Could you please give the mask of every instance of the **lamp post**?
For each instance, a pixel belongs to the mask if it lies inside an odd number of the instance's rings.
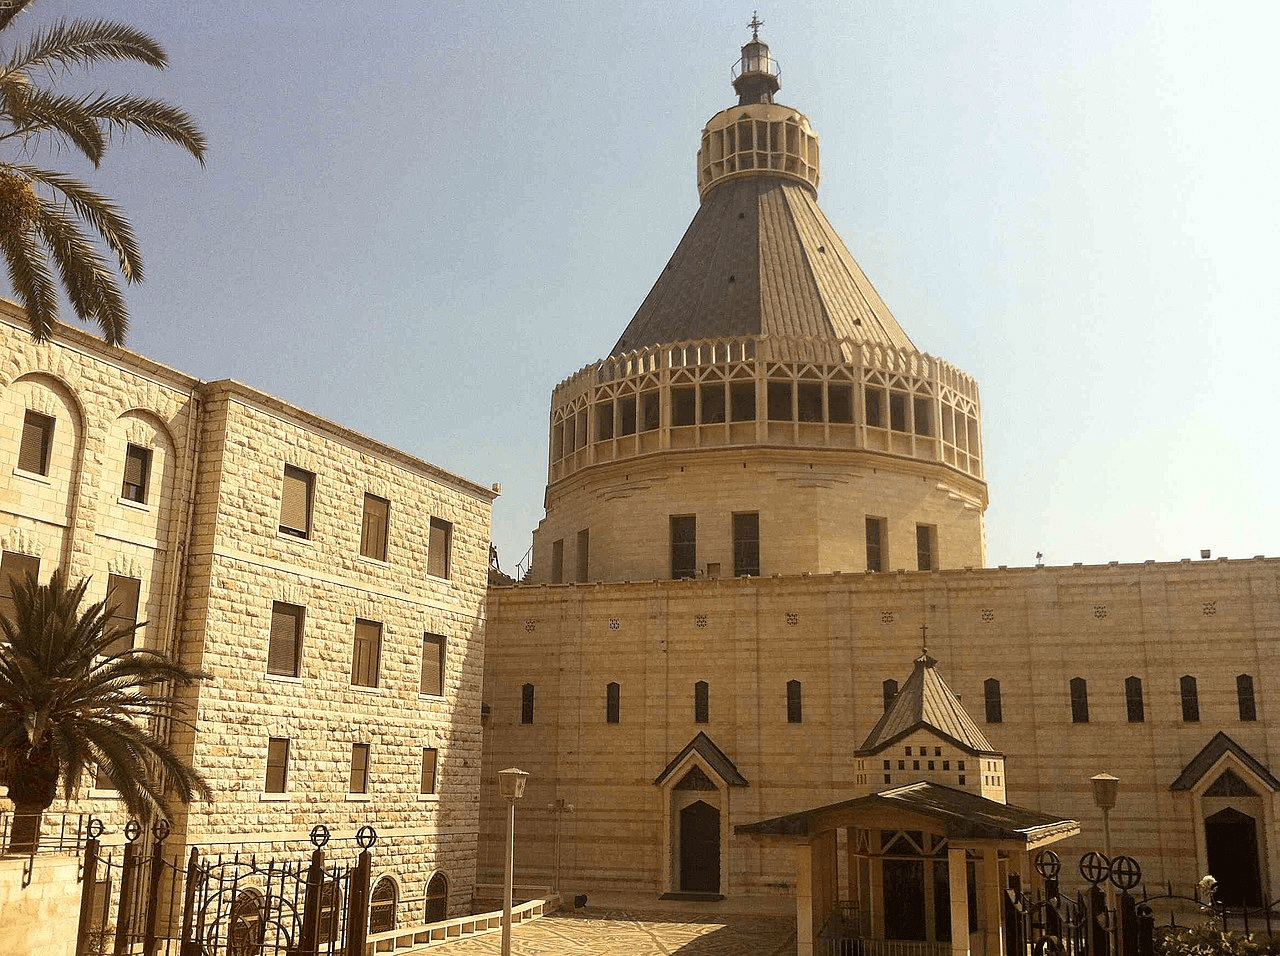
[[[498,772],[500,793],[508,802],[507,836],[504,883],[504,902],[501,945],[501,956],[510,956],[511,948],[511,927],[513,895],[514,842],[515,801],[523,796],[529,774],[514,767]]]
[[[1119,779],[1111,774],[1101,773],[1091,778],[1095,803],[1102,811],[1104,832],[1104,852],[1109,861],[1112,856],[1112,842],[1109,815],[1116,803]]]
[[[553,802],[547,805],[547,810],[555,816],[555,865],[553,889],[558,896],[560,890],[561,854],[561,827],[563,815],[567,813],[571,814],[575,812],[574,805],[566,802],[563,798],[558,798]]]

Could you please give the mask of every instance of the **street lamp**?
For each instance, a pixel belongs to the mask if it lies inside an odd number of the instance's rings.
[[[1095,803],[1102,811],[1104,831],[1104,853],[1110,861],[1112,854],[1112,844],[1109,815],[1116,803],[1119,779],[1111,774],[1101,773],[1091,778]]]
[[[510,956],[511,948],[511,927],[513,895],[514,842],[515,801],[523,796],[529,774],[515,767],[498,772],[500,793],[508,802],[507,838],[504,883],[504,904],[502,928],[501,951],[502,956]]]
[[[555,865],[553,891],[558,895],[560,891],[561,851],[561,826],[562,818],[565,813],[571,814],[575,812],[574,805],[566,802],[563,798],[558,798],[553,802],[547,805],[547,810],[555,816]]]

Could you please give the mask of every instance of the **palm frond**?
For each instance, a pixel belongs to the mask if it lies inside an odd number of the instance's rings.
[[[120,130],[137,129],[149,136],[169,141],[185,149],[204,166],[204,155],[207,145],[204,135],[190,115],[181,109],[159,100],[126,94],[116,95],[97,94],[93,99],[86,98],[82,105],[84,114]]]
[[[6,28],[12,20],[35,0],[0,0],[0,31]]]
[[[93,190],[86,184],[70,176],[24,164],[11,164],[9,168],[61,192],[72,205],[77,216],[92,227],[119,259],[120,271],[128,282],[135,283],[143,279],[142,257],[130,224],[121,211],[109,198]]]
[[[5,259],[14,292],[27,314],[32,337],[37,341],[46,341],[50,336],[58,318],[58,302],[57,291],[48,268],[44,251],[36,241],[34,229],[29,227],[21,231],[0,230],[0,249]]]
[[[67,140],[97,167],[108,145],[100,121],[86,107],[85,98],[66,96],[35,87],[28,87],[11,95],[5,104],[9,112],[10,128],[0,135],[0,139],[27,138],[34,133],[51,132]]]
[[[96,246],[82,234],[76,221],[55,204],[43,202],[36,226],[56,266],[69,301],[77,315],[99,325],[108,344],[120,344],[126,339],[129,318],[127,306],[113,273],[99,254]]]
[[[167,55],[156,40],[145,32],[124,24],[103,20],[59,20],[36,31],[22,48],[16,51],[0,73],[29,72],[33,69],[62,66],[83,67],[101,62],[120,61],[137,61],[161,70],[168,65]]]

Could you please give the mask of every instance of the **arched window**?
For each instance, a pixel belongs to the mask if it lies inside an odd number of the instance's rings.
[[[787,692],[787,723],[802,723],[802,686],[800,681],[794,679],[787,682],[786,688]]]
[[[606,688],[606,722],[613,724],[619,723],[620,719],[620,685],[616,682],[609,682]]]
[[[1089,723],[1089,711],[1087,682],[1084,678],[1076,677],[1070,680],[1070,692],[1072,723]]]
[[[1144,700],[1142,680],[1134,675],[1125,679],[1125,693],[1127,716],[1128,722],[1135,723],[1145,722]]]
[[[447,919],[448,907],[448,881],[443,873],[436,873],[427,884],[425,898],[425,922],[429,923],[441,921]]]
[[[525,682],[522,686],[521,717],[521,724],[534,724],[534,684]]]
[[[1000,684],[999,680],[994,678],[988,678],[984,683],[985,718],[987,723],[1002,723],[1002,702]]]
[[[1236,680],[1239,714],[1240,721],[1256,721],[1257,717],[1253,678],[1245,673],[1237,676]]]
[[[1180,678],[1180,690],[1182,713],[1183,722],[1200,722],[1197,681],[1195,677],[1189,675],[1185,675]]]
[[[694,718],[696,723],[709,723],[709,684],[704,681],[697,681],[694,686]]]
[[[898,682],[893,679],[888,679],[883,681],[882,688],[884,709],[887,711],[898,691]]]
[[[371,895],[369,917],[369,933],[373,934],[395,930],[396,922],[397,887],[394,880],[388,876],[383,876],[375,884]]]
[[[231,907],[227,939],[227,956],[257,956],[261,952],[263,907],[261,894],[256,889],[246,889],[237,896]]]

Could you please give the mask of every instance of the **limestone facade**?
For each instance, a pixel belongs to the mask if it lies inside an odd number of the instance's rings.
[[[501,869],[502,802],[489,784],[495,770],[514,764],[531,773],[517,841],[521,878],[549,877],[555,866],[556,798],[576,807],[561,823],[562,884],[602,890],[646,889],[658,894],[679,889],[670,818],[681,794],[657,782],[664,769],[699,732],[705,732],[747,782],[736,786],[707,766],[708,799],[722,812],[721,893],[736,895],[791,893],[794,863],[789,854],[732,836],[732,827],[924,778],[967,788],[986,779],[1013,804],[1068,814],[1083,825],[1077,849],[1102,848],[1102,824],[1088,778],[1103,771],[1121,777],[1120,796],[1111,820],[1115,849],[1138,858],[1148,879],[1187,887],[1210,869],[1205,820],[1229,806],[1257,820],[1259,865],[1267,899],[1280,895],[1280,793],[1265,768],[1280,765],[1280,723],[1272,709],[1280,660],[1280,558],[1233,561],[808,576],[501,588],[490,592],[484,700],[489,704],[482,811],[481,877]],[[921,647],[923,625],[929,656],[1005,762],[960,768],[957,753],[932,754],[940,741],[923,734],[859,769],[856,750],[885,710],[886,681],[904,682]],[[1248,753],[1199,756],[1221,731]],[[1250,792],[1224,793],[1219,780],[1229,768]],[[695,710],[696,683],[707,683],[705,722]],[[789,682],[798,681],[799,713],[789,712]]]
[[[379,831],[376,874],[394,879],[403,921],[419,920],[427,880],[444,873],[454,914],[465,908],[474,878],[480,756],[480,696],[491,507],[494,492],[234,381],[204,383],[66,328],[50,343],[34,344],[12,306],[1,317],[0,435],[7,459],[31,463],[39,427],[51,428],[52,446],[39,468],[6,467],[0,477],[0,535],[7,563],[37,558],[42,581],[60,566],[76,577],[92,575],[91,597],[106,597],[108,581],[138,592],[138,643],[172,652],[210,676],[190,694],[189,727],[173,729],[174,743],[209,780],[216,799],[176,815],[168,844],[253,844],[260,853],[297,847],[314,824],[323,823],[338,838],[370,823]],[[114,832],[123,821],[109,789],[88,789],[70,808],[106,817]]]

